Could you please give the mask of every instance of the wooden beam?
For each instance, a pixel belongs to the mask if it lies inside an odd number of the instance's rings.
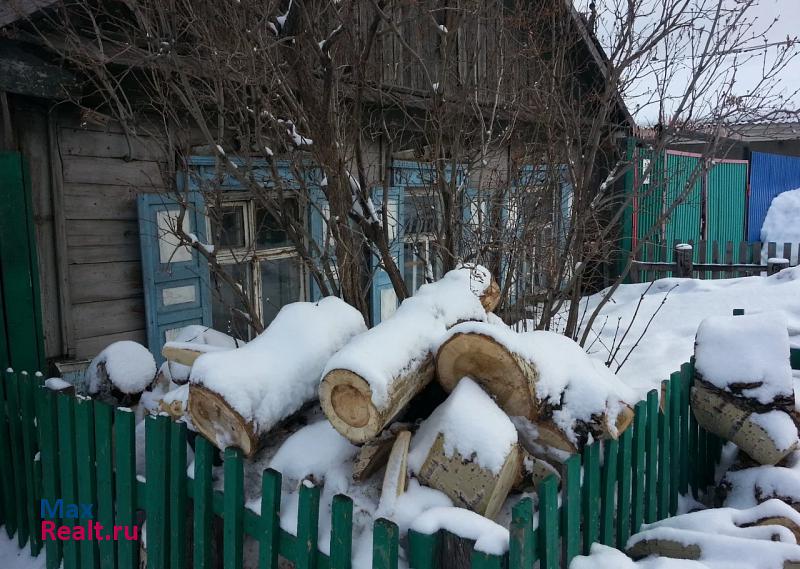
[[[39,97],[47,99],[63,99],[80,95],[80,88],[74,75],[58,66],[49,63],[11,43],[5,42],[0,42],[0,90],[22,95]]]

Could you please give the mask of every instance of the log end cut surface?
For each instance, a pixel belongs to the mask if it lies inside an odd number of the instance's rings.
[[[383,425],[377,409],[373,403],[369,385],[361,376],[349,370],[343,369],[333,369],[323,379],[320,386],[320,400],[323,411],[330,422],[338,432],[353,442],[362,443],[374,438],[380,431]]]
[[[199,432],[221,450],[229,446],[235,446],[241,449],[245,456],[250,457],[257,450],[258,440],[252,424],[245,421],[241,415],[230,407],[228,403],[218,394],[198,385],[190,385],[188,401],[188,412],[195,427]]]
[[[488,335],[459,333],[447,340],[438,351],[436,365],[439,381],[447,391],[452,391],[460,380],[466,376],[470,377],[495,397],[499,406],[511,416],[522,416],[533,420],[536,416],[534,389],[537,372],[533,365],[522,360]]]

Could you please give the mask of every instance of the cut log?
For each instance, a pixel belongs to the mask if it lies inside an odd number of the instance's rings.
[[[454,505],[465,508],[491,519],[497,515],[516,480],[521,466],[521,455],[519,445],[514,445],[508,455],[505,463],[498,474],[480,466],[470,457],[465,457],[456,451],[448,456],[444,449],[444,436],[439,434],[427,458],[418,474],[418,478],[422,484],[440,490],[453,500]]]
[[[760,464],[775,465],[798,447],[797,430],[791,417],[781,411],[767,412],[786,415],[786,426],[794,429],[793,440],[787,438],[784,433],[770,429],[770,424],[763,419],[766,414],[755,412],[745,399],[739,398],[705,383],[697,381],[691,392],[692,407],[697,423],[707,430],[737,445],[741,450]]]
[[[439,348],[436,359],[437,379],[448,392],[453,390],[462,377],[472,377],[493,395],[499,406],[512,416],[522,416],[534,421],[537,417],[537,408],[535,392],[535,385],[538,378],[538,372],[534,363],[528,361],[488,335],[476,333],[455,333]]]
[[[405,493],[408,476],[407,462],[411,435],[410,431],[403,431],[398,433],[392,447],[386,466],[382,487],[379,508],[380,511],[393,511],[398,497]]]
[[[727,472],[721,481],[718,488],[724,506],[740,509],[749,508],[773,499],[777,499],[793,508],[796,512],[800,512],[800,474],[793,468],[777,466],[756,466]]]
[[[386,464],[398,433],[412,430],[413,426],[407,423],[394,423],[391,428],[384,431],[376,438],[366,442],[360,448],[353,465],[353,472],[352,477],[354,481],[360,482],[367,479],[379,470]]]
[[[178,420],[183,418],[187,411],[187,405],[189,390],[189,385],[184,385],[169,392],[163,397],[159,403],[159,408],[161,412],[165,412],[174,420]]]
[[[759,552],[750,559],[760,559],[759,567],[785,567],[800,568],[800,548],[796,544],[796,536],[800,528],[800,515],[785,504],[776,499],[752,508],[738,510],[730,508],[703,510],[668,518],[648,525],[647,529],[632,536],[627,543],[627,554],[636,560],[654,555],[679,559],[697,559],[702,558],[715,566],[742,561],[740,556],[744,553]]]
[[[269,431],[315,399],[322,370],[328,359],[352,337],[366,330],[362,314],[336,297],[327,297],[316,303],[297,302],[283,307],[266,331],[242,348],[206,353],[196,360],[192,368],[188,405],[189,415],[196,429],[218,447],[237,446],[249,457],[257,451]]]
[[[197,358],[212,350],[202,349],[200,345],[190,347],[167,342],[162,349],[162,354],[164,358],[171,362],[191,367]]]
[[[434,378],[433,350],[449,328],[459,322],[486,319],[486,313],[481,300],[489,307],[494,307],[491,275],[483,267],[465,267],[448,272],[441,280],[421,287],[413,297],[406,299],[392,316],[348,344],[327,363],[319,389],[319,396],[322,408],[331,424],[345,437],[358,445],[373,438],[402,413],[412,398],[428,385]]]
[[[482,389],[473,380],[465,379],[420,427],[414,437],[409,458],[410,469],[422,484],[440,490],[453,500],[454,504],[490,518],[496,515],[519,476],[522,460],[522,454],[516,430],[512,422]]]
[[[436,376],[445,390],[450,391],[465,377],[470,377],[483,386],[508,415],[527,419],[541,429],[542,444],[572,453],[580,450],[590,438],[615,438],[632,424],[634,411],[625,401],[634,399],[635,395],[608,370],[598,368],[575,342],[561,335],[541,331],[519,334],[506,327],[484,323],[465,323],[453,327],[436,354]],[[583,416],[567,413],[560,417],[558,411],[572,405],[581,409]]]
[[[512,488],[513,492],[523,492],[536,490],[543,481],[551,475],[555,475],[560,481],[561,477],[558,469],[542,458],[533,455],[521,447],[521,453],[520,470]]]
[[[674,559],[697,560],[701,559],[720,567],[725,563],[736,564],[741,561],[742,552],[746,552],[750,559],[779,559],[779,565],[771,564],[760,565],[760,567],[780,567],[784,569],[800,569],[800,548],[793,544],[772,542],[767,540],[742,538],[689,531],[676,530],[670,534],[675,538],[630,538],[637,541],[627,547],[626,553],[635,560],[643,559],[652,556],[664,557]]]

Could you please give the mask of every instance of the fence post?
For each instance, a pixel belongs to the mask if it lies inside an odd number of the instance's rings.
[[[774,275],[784,269],[789,267],[789,260],[784,258],[768,258],[767,272],[768,276]]]
[[[352,499],[342,494],[334,496],[330,513],[332,517],[331,524],[330,551],[330,569],[351,569],[352,545],[352,526],[353,504]]]
[[[680,243],[675,246],[674,253],[674,261],[676,265],[676,277],[681,278],[691,278],[693,273],[693,246],[685,243]]]
[[[398,554],[399,530],[397,525],[390,521],[380,517],[374,524],[373,535],[373,558],[372,565],[373,569],[398,569]],[[314,545],[314,552],[316,552],[316,542]]]

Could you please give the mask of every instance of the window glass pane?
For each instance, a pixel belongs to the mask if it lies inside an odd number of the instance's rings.
[[[430,233],[434,231],[437,214],[437,196],[431,193],[415,193],[407,194],[405,201],[405,230],[406,234],[413,233]]]
[[[212,235],[216,245],[220,247],[235,248],[240,248],[245,246],[245,233],[244,210],[244,206],[224,206],[210,212],[212,224]]]
[[[255,218],[256,228],[256,247],[261,248],[283,247],[292,246],[284,229],[287,224],[298,220],[298,205],[296,201],[291,200],[284,203],[285,212],[288,217],[283,224],[269,211],[256,203]]]
[[[407,290],[413,295],[419,287],[426,282],[425,278],[426,274],[427,258],[425,252],[425,242],[422,241],[414,243],[404,243],[404,278]]]
[[[217,275],[212,272],[213,289],[212,300],[212,319],[214,329],[222,331],[238,339],[250,340],[251,331],[247,319],[244,315],[244,304],[231,287]],[[236,264],[222,265],[223,270],[240,284],[247,295],[252,295],[252,279],[248,262]]]
[[[263,323],[266,327],[274,319],[281,307],[289,303],[301,300],[301,273],[299,260],[295,257],[261,260],[260,264],[262,293]]]

